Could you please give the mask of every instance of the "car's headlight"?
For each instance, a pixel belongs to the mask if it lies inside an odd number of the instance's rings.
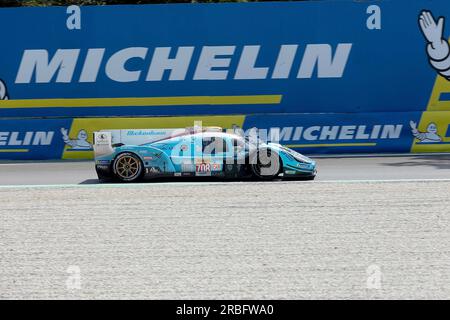
[[[313,160],[291,149],[285,147],[281,147],[281,149],[285,151],[289,156],[293,157],[296,161],[310,164],[315,162]]]
[[[301,155],[301,154],[294,151],[294,152],[291,153],[292,155],[297,161],[307,163],[312,163],[312,160],[305,156]]]

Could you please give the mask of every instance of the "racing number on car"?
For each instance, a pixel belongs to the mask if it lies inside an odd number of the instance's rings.
[[[199,163],[201,164],[196,164],[196,173],[201,174],[207,174],[211,172],[211,165],[208,163]]]

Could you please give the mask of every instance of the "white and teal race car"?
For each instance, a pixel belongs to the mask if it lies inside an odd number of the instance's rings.
[[[104,130],[94,133],[95,168],[100,180],[114,179],[124,182],[135,182],[144,178],[179,177],[207,177],[230,178],[255,178],[263,180],[292,177],[313,180],[317,173],[315,161],[277,143],[267,143],[215,127],[204,128]]]

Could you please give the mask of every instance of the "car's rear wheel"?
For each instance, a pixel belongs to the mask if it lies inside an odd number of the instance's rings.
[[[118,155],[114,161],[113,166],[113,170],[115,175],[120,181],[125,182],[133,182],[137,181],[142,177],[143,173],[143,166],[142,162],[138,156],[132,153],[123,153]]]
[[[253,175],[257,178],[263,180],[273,180],[278,176],[281,171],[282,165],[281,160],[278,154],[270,149],[265,149],[258,152],[252,157],[251,156],[251,161],[250,165]]]

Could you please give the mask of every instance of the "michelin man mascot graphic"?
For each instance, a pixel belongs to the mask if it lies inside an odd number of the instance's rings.
[[[68,134],[68,129],[62,128],[61,129],[61,135],[62,133],[64,143],[72,149],[70,150],[90,150],[92,149],[92,145],[87,141],[88,137],[87,131],[83,129],[78,132],[76,139],[71,139]]]
[[[7,100],[9,99],[6,86],[4,82],[0,79],[0,100]]]
[[[412,131],[412,135],[422,143],[434,143],[441,142],[442,138],[436,133],[438,133],[438,129],[436,124],[432,122],[428,124],[426,131],[427,132],[421,132],[417,129],[417,125],[414,121],[410,121],[411,131]]]
[[[419,16],[419,23],[420,29],[426,41],[426,50],[429,62],[433,69],[435,69],[437,73],[450,82],[450,47],[449,43],[444,36],[445,17],[439,17],[436,21],[430,10],[422,10]],[[418,130],[417,125],[414,121],[410,121],[411,133],[421,143],[441,143],[442,139],[440,135],[439,137],[437,124],[433,122],[428,123],[425,133]]]
[[[431,12],[423,9],[419,16],[419,25],[423,35],[427,43],[427,53],[431,66],[443,77],[450,81],[450,46],[448,41],[444,37],[444,32],[445,18],[440,16],[436,22]]]

